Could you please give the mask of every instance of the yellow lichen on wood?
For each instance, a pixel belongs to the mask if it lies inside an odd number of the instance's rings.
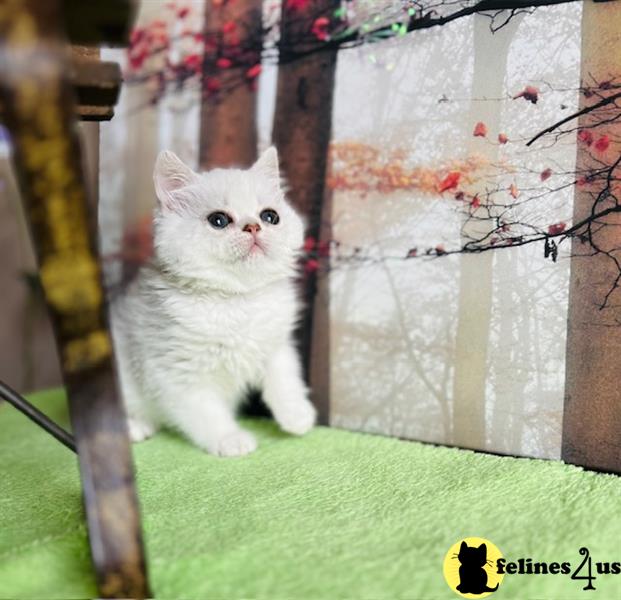
[[[65,372],[70,373],[78,372],[96,365],[108,358],[111,353],[111,346],[110,339],[106,331],[102,329],[89,333],[86,337],[72,340],[66,344],[63,350],[63,368]]]
[[[43,44],[35,21],[22,0],[10,0],[0,6],[0,27],[5,35],[5,50],[9,68],[7,79],[11,84],[11,105],[15,151],[22,165],[22,174],[32,193],[25,194],[33,228],[40,251],[40,278],[48,302],[59,322],[59,330],[62,334],[62,362],[66,372],[75,372],[95,366],[111,356],[111,344],[102,309],[104,300],[100,277],[100,267],[89,238],[89,224],[85,194],[75,141],[67,128],[70,124],[65,109],[67,102],[63,79],[65,75],[63,47],[53,39]]]
[[[101,288],[98,284],[98,266],[92,257],[84,253],[77,255],[73,252],[68,252],[47,257],[41,266],[40,273],[42,284],[46,292],[48,301],[56,311],[62,314],[81,313],[91,311],[99,307],[102,301]]]

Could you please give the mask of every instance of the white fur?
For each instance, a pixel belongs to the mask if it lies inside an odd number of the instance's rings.
[[[296,260],[303,241],[303,222],[285,200],[279,177],[276,150],[270,147],[250,170],[220,169],[201,174],[195,173],[170,152],[161,152],[155,165],[154,180],[159,203],[155,221],[155,261],[142,269],[124,297],[115,302],[112,312],[113,335],[118,359],[118,367],[131,437],[136,442],[147,438],[163,425],[177,428],[195,444],[213,454],[224,456],[240,456],[256,449],[256,439],[235,422],[235,410],[250,386],[259,387],[278,424],[287,432],[302,435],[315,423],[315,410],[311,405],[291,337],[299,307],[293,282]],[[218,231],[206,219],[213,211],[227,212],[235,222]],[[280,223],[272,226],[260,220],[260,212],[269,207],[280,215]],[[249,223],[262,226],[255,238],[261,249],[254,248],[254,233],[242,230]]]

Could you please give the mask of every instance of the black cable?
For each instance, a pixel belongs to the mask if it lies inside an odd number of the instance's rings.
[[[75,442],[73,436],[55,423],[19,394],[0,380],[0,397],[4,399],[20,411],[39,426],[72,451],[76,452]]]

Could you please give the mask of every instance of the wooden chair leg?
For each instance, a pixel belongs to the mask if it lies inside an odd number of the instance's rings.
[[[89,215],[86,189],[74,116],[75,109],[71,87],[68,81],[67,54],[62,31],[62,0],[9,0],[0,4],[0,101],[3,106],[3,116],[12,138],[15,164],[39,262],[41,281],[56,333],[69,400],[72,424],[77,446],[92,556],[102,597],[144,598],[149,596],[129,440],[115,379],[112,351],[106,320],[105,294],[102,287],[93,215]]]

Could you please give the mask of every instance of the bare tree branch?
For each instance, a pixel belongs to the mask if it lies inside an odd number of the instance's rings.
[[[568,116],[545,129],[540,132],[527,142],[525,146],[530,146],[537,140],[546,134],[551,132],[568,122],[602,107],[615,102],[617,99],[621,98],[621,92],[610,96],[593,105],[586,107]]]

